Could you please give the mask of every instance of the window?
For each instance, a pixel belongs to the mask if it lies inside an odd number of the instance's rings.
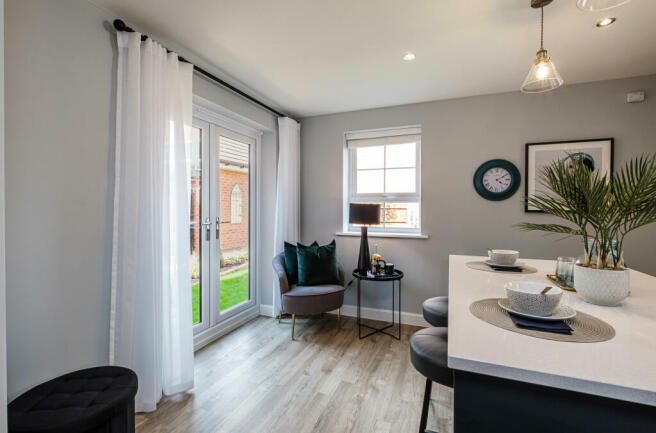
[[[241,189],[238,184],[235,184],[232,190],[231,195],[231,223],[242,223],[242,193]]]
[[[370,228],[370,232],[406,233],[419,234],[421,230],[421,166],[420,161],[421,139],[421,127],[408,127],[404,128],[370,131],[346,132],[346,161],[345,168],[348,179],[348,197],[345,201],[344,222],[345,231],[354,232],[360,229],[348,224],[348,203],[381,203],[381,224]]]

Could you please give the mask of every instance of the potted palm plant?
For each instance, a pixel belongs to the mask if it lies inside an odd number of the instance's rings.
[[[556,161],[540,170],[540,182],[548,191],[538,193],[526,198],[529,204],[542,211],[560,218],[564,223],[542,224],[525,222],[515,226],[525,231],[540,231],[571,236],[581,237],[583,241],[584,259],[574,267],[574,286],[583,299],[591,303],[609,306],[619,305],[629,294],[629,271],[624,266],[624,242],[628,233],[656,221],[656,155],[642,156],[629,161],[611,177],[592,171],[580,155],[573,154],[564,160]]]

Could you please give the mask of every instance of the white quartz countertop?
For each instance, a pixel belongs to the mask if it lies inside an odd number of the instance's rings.
[[[605,321],[615,328],[616,336],[609,341],[597,343],[583,343],[561,342],[536,338],[501,329],[474,317],[469,309],[472,302],[486,298],[505,297],[504,283],[516,280],[549,282],[545,275],[555,271],[555,261],[524,259],[518,260],[538,269],[538,273],[528,274],[494,273],[471,269],[466,266],[466,262],[483,260],[487,257],[451,255],[449,259],[449,305],[448,366],[455,369],[639,403],[656,407],[656,277],[631,270],[630,278],[631,294],[620,307],[603,307],[586,303],[573,292],[565,292],[561,301],[567,305]]]

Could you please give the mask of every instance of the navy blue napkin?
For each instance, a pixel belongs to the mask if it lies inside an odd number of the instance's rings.
[[[517,327],[527,329],[548,332],[571,335],[573,331],[573,329],[563,321],[542,321],[521,317],[511,313],[508,313],[510,317]]]
[[[485,264],[495,271],[517,272],[522,272],[522,267],[513,267],[497,266],[487,263]]]

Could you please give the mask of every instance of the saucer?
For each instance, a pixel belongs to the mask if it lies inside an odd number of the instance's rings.
[[[570,319],[576,316],[576,310],[566,305],[559,305],[553,313],[549,316],[542,316],[520,312],[512,308],[510,301],[506,298],[501,298],[497,300],[499,306],[506,311],[522,317],[544,321],[557,321]]]
[[[498,264],[494,262],[490,259],[484,261],[485,264],[491,266],[503,268],[522,268],[524,267],[524,263],[518,261],[511,265],[503,264]]]

